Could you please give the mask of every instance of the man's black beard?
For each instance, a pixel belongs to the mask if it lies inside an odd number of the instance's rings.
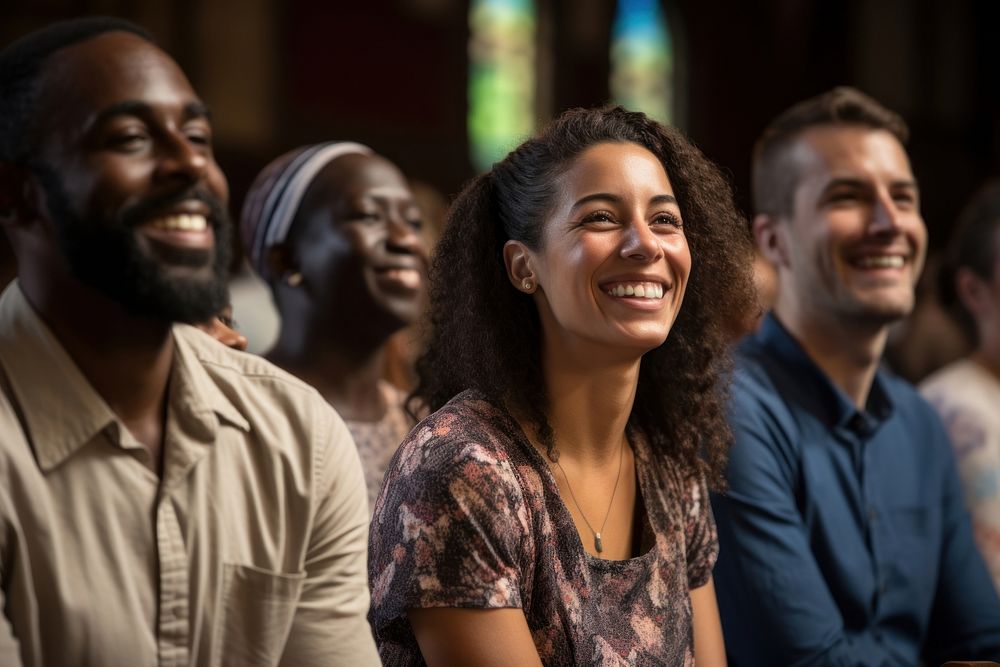
[[[67,194],[57,174],[45,165],[36,165],[34,169],[44,187],[48,207],[53,220],[58,240],[72,276],[110,298],[132,315],[167,322],[198,323],[208,321],[228,304],[227,278],[230,255],[231,222],[223,204],[203,188],[190,188],[169,196],[144,201],[124,210],[114,219],[84,221],[72,211]],[[174,203],[197,199],[211,208],[208,219],[215,236],[212,279],[200,280],[169,277],[152,257],[147,256],[139,247],[136,236],[137,227],[148,220],[150,215],[168,210]]]

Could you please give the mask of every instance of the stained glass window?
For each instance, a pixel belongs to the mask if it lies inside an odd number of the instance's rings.
[[[472,163],[477,169],[486,170],[535,129],[535,53],[536,23],[535,4],[533,0],[472,0],[470,11],[470,39],[469,50],[470,76],[468,94],[468,130]]]
[[[612,27],[611,42],[611,95],[616,102],[628,108],[641,111],[662,122],[671,123],[675,121],[674,76],[674,55],[671,35],[660,0],[619,0]]]

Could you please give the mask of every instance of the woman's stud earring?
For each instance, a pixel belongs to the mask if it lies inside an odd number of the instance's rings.
[[[291,287],[296,287],[300,285],[303,281],[303,275],[299,272],[295,272],[288,274],[285,280],[286,284]]]
[[[534,288],[534,284],[532,280],[526,277],[522,282],[522,287],[524,291],[530,291]]]

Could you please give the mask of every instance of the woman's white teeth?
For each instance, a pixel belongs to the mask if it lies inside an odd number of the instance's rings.
[[[862,268],[902,268],[904,264],[904,257],[897,255],[889,256],[869,256],[858,258],[855,263]]]
[[[204,231],[207,227],[207,220],[204,215],[196,214],[182,214],[166,216],[152,221],[152,227],[157,229],[170,230],[193,231]]]
[[[657,283],[621,283],[608,288],[608,293],[612,296],[622,297],[627,296],[650,299],[660,299],[664,295],[663,286]]]
[[[390,279],[398,282],[411,289],[416,289],[420,286],[421,280],[421,274],[417,269],[399,268],[388,269],[383,272],[386,277]]]

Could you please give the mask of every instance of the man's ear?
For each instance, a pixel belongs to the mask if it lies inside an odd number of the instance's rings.
[[[38,217],[39,198],[41,193],[40,186],[34,177],[27,169],[7,163],[0,162],[0,226],[11,226],[19,223],[30,222]]]
[[[788,253],[783,228],[786,223],[776,216],[771,214],[758,214],[753,219],[752,228],[753,235],[759,251],[764,258],[774,266],[788,265]]]
[[[526,245],[519,241],[509,240],[504,244],[503,255],[508,277],[513,286],[520,291],[530,294],[534,292],[538,285],[538,281],[532,266],[532,254]]]

